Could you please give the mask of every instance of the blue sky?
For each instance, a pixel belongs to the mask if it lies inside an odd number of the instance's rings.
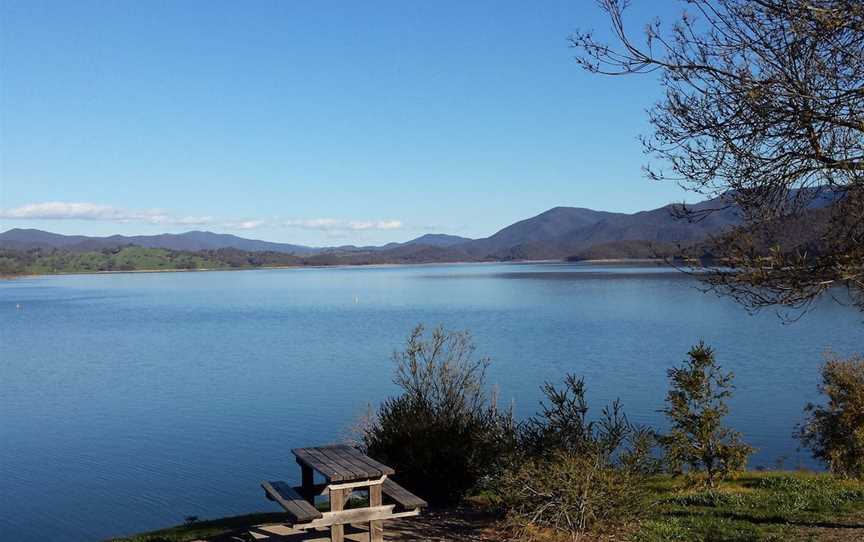
[[[403,241],[431,231],[478,237],[557,205],[632,212],[687,198],[676,185],[651,183],[642,177],[643,155],[636,136],[649,131],[643,111],[661,96],[654,79],[594,77],[577,68],[566,38],[579,26],[606,34],[608,24],[592,0],[529,2],[357,2],[75,1],[3,0],[0,13],[0,228],[33,227],[64,233],[94,234],[144,234],[205,229],[270,240],[320,245]],[[666,13],[655,13],[658,2],[636,1],[630,18],[636,31],[651,16],[668,19],[680,9],[678,3],[662,3]]]

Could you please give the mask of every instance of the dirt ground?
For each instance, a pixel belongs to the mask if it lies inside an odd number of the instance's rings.
[[[456,508],[443,510],[426,510],[422,515],[385,522],[385,540],[389,542],[462,542],[499,541],[503,538],[494,530],[495,518],[488,514],[469,508]],[[198,542],[330,542],[327,530],[299,532],[276,525],[268,525],[240,531],[236,531]],[[346,527],[345,538],[347,542],[368,542],[369,536],[364,526]]]
[[[496,518],[486,514],[467,508],[454,509],[435,511],[429,511],[420,516],[390,522],[385,533],[387,540],[402,542],[414,541],[431,542],[472,542],[500,540],[500,536],[493,527]]]

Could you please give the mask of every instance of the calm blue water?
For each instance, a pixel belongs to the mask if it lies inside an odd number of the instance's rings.
[[[795,325],[783,325],[772,312],[751,316],[732,302],[699,292],[693,281],[668,270],[556,264],[494,264],[371,268],[347,268],[45,277],[0,282],[0,531],[4,540],[94,540],[177,523],[189,514],[206,518],[272,509],[257,485],[263,479],[298,477],[289,449],[339,440],[367,408],[393,392],[390,355],[417,322],[472,329],[480,353],[493,357],[490,380],[521,417],[534,412],[543,380],[559,381],[567,371],[585,376],[594,410],[619,396],[632,420],[658,425],[666,384],[665,373],[700,337],[716,347],[721,364],[737,373],[737,388],[730,421],[758,451],[752,464],[772,466],[780,456],[789,456],[785,466],[813,465],[790,437],[807,401],[816,399],[817,368],[827,348],[845,354],[864,349],[863,316],[851,309],[826,302]]]

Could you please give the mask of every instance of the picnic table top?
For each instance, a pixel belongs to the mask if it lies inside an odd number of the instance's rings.
[[[297,462],[318,472],[330,482],[350,482],[374,479],[392,475],[396,472],[391,468],[367,456],[358,450],[348,445],[330,445],[326,446],[292,449],[292,453],[297,457]]]

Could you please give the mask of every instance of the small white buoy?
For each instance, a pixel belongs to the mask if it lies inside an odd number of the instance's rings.
[[[22,308],[21,304],[16,304],[16,309],[21,310]]]

